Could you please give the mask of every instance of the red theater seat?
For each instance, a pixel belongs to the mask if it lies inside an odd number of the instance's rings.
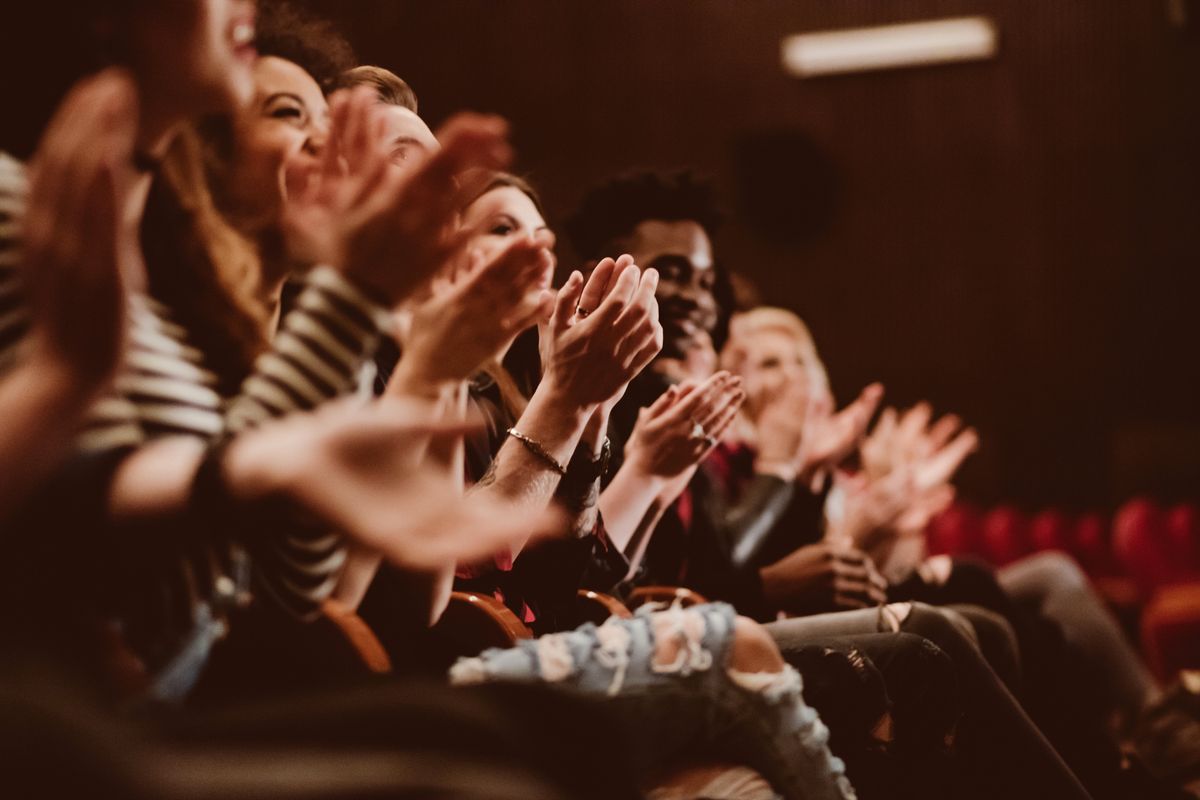
[[[982,537],[983,553],[996,565],[1005,565],[1029,553],[1028,522],[1017,508],[1009,506],[998,506],[987,513],[984,517],[982,527]]]
[[[1200,669],[1200,583],[1171,585],[1159,590],[1145,608],[1141,623],[1143,651],[1148,664],[1154,673],[1162,680],[1170,682],[1181,669]]]
[[[1055,509],[1048,509],[1035,514],[1030,521],[1028,535],[1030,545],[1035,552],[1049,550],[1071,551],[1070,534],[1070,521],[1064,513]]]

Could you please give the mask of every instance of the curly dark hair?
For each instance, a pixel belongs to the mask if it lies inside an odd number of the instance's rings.
[[[331,22],[304,8],[283,0],[260,0],[256,26],[256,46],[260,55],[279,57],[295,63],[308,72],[326,93],[335,90],[343,73],[356,66],[357,60],[351,45]]]
[[[586,194],[577,211],[565,221],[565,229],[578,255],[585,259],[598,259],[610,254],[617,240],[630,234],[639,223],[651,219],[666,221],[691,220],[701,225],[711,238],[720,224],[722,217],[715,201],[711,184],[688,170],[666,174],[650,171],[641,171],[621,175],[595,187]]]
[[[631,234],[637,225],[647,220],[675,221],[688,220],[698,223],[712,239],[723,218],[716,201],[712,184],[688,169],[671,173],[640,171],[623,174],[593,188],[586,194],[577,211],[566,220],[564,227],[578,256],[590,262],[618,253],[618,240]],[[715,265],[713,295],[718,307],[718,318],[711,335],[718,351],[727,339],[729,319],[737,305],[728,272],[718,261]]]

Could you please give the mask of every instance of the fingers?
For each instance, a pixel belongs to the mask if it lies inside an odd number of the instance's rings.
[[[554,266],[552,249],[555,241],[553,234],[548,231],[540,231],[529,236],[513,237],[477,271],[472,273],[463,283],[462,291],[479,293],[483,301],[494,306],[516,306],[528,295]]]
[[[954,414],[946,414],[935,422],[929,429],[927,433],[927,440],[932,450],[937,450],[944,446],[961,428],[963,423],[961,418]]]
[[[974,428],[968,428],[957,436],[953,441],[917,467],[915,471],[914,481],[918,490],[927,490],[938,484],[948,482],[968,456],[978,448],[979,438]]]
[[[884,390],[883,385],[877,382],[866,386],[852,405],[861,421],[859,425],[860,432],[865,431],[883,396]]]
[[[639,415],[645,414],[647,419],[651,420],[659,416],[669,408],[678,398],[682,392],[681,385],[677,384],[671,386],[656,399],[650,406],[642,408],[639,412]]]
[[[634,354],[633,358],[628,365],[628,373],[631,379],[639,374],[649,365],[662,349],[663,343],[663,330],[659,323],[655,322],[651,324],[652,331],[644,346]]]
[[[330,125],[329,132],[325,147],[321,155],[321,171],[323,176],[332,177],[340,175],[342,171],[340,160],[350,109],[351,94],[343,90],[335,93],[331,96],[329,103]]]
[[[732,376],[727,371],[720,371],[701,383],[693,390],[684,394],[665,416],[672,423],[692,420],[693,416],[704,403],[709,401]]]
[[[610,258],[605,258],[598,262],[589,275],[578,302],[578,307],[583,311],[585,316],[597,310],[609,292],[609,285],[615,269],[615,261]]]
[[[709,402],[699,408],[694,418],[705,430],[709,435],[713,435],[713,429],[719,419],[725,416],[731,406],[736,410],[744,400],[745,394],[741,387],[741,377],[733,376],[727,381],[721,384],[719,390],[711,397]]]
[[[578,271],[573,271],[556,295],[554,310],[549,323],[552,333],[557,335],[566,329],[579,304],[579,300],[584,284],[583,274]]]
[[[658,270],[648,269],[641,273],[640,280],[635,288],[624,310],[612,325],[614,335],[625,337],[634,333],[639,326],[644,326],[647,320],[656,321],[658,317],[658,307],[655,295],[659,281]],[[637,266],[629,265],[621,272],[638,270]]]
[[[631,266],[622,271],[621,275],[616,278],[615,283],[608,296],[592,313],[585,322],[598,329],[603,329],[611,327],[630,303],[639,286],[641,279],[641,270],[635,266]]]
[[[728,428],[731,423],[735,420],[739,411],[745,400],[744,392],[736,396],[733,402],[729,404],[723,414],[712,421],[706,428],[711,438],[720,439]]]

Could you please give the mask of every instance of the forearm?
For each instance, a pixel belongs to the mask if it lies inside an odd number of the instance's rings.
[[[551,501],[562,477],[545,459],[515,437],[509,437],[500,448],[487,473],[472,487],[471,492],[484,492],[498,499],[537,509],[544,507]],[[578,445],[592,409],[581,409],[558,397],[543,383],[535,392],[524,412],[513,428],[537,443],[555,463],[565,467]]]
[[[583,538],[593,533],[596,528],[600,511],[599,504],[601,476],[597,476],[583,485],[569,466],[567,476],[560,482],[556,496],[570,516],[569,529],[575,538]],[[609,413],[604,409],[598,409],[589,419],[576,449],[576,458],[583,454],[591,463],[601,459],[607,434]],[[590,465],[584,465],[583,480],[591,475]]]
[[[619,549],[630,555],[630,546],[648,513],[654,508],[664,505],[657,502],[665,482],[655,476],[645,475],[627,461],[600,495],[599,508],[604,517],[606,529],[612,543]]]
[[[352,610],[356,610],[365,596],[369,587],[377,572],[381,562],[381,556],[376,551],[351,544],[348,550],[346,560],[332,594],[333,598]]]
[[[109,490],[108,511],[112,521],[118,523],[158,517],[163,517],[181,512],[187,507],[197,471],[206,451],[205,441],[188,437],[172,437],[158,440],[138,448],[123,461],[116,472]]]

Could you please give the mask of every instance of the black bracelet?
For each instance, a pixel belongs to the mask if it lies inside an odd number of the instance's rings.
[[[542,460],[556,472],[561,477],[567,475],[567,468],[558,462],[539,442],[518,431],[515,427],[507,429],[507,434],[522,443],[529,451]]]
[[[607,474],[609,465],[611,461],[611,443],[607,435],[603,442],[600,455],[595,457],[590,449],[582,446],[577,449],[567,467],[567,474],[573,481],[577,480],[581,483],[591,483],[598,479],[603,479]]]
[[[226,436],[210,445],[194,476],[187,502],[188,516],[204,536],[224,536],[229,544],[228,574],[216,577],[212,599],[217,613],[223,613],[232,608],[247,606],[251,598],[249,557],[244,547],[247,537],[254,535],[253,525],[270,522],[260,512],[234,500],[224,473],[224,462],[232,437]]]

